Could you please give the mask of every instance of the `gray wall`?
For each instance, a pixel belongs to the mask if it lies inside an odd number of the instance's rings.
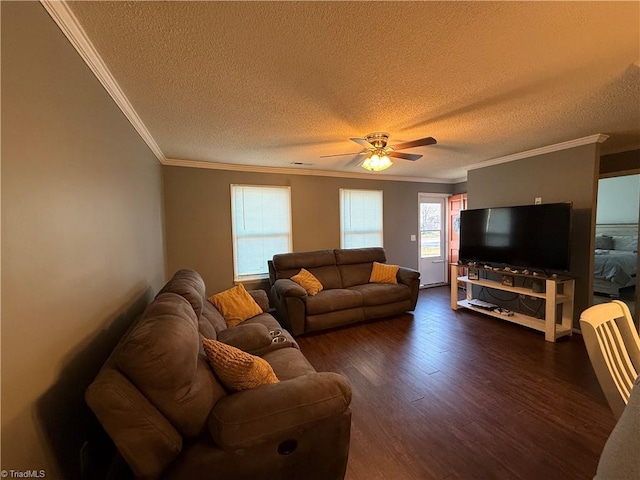
[[[597,191],[597,180],[599,168],[599,145],[591,144],[469,171],[467,180],[468,192],[468,205],[469,209],[502,206],[533,204],[535,197],[541,197],[543,203],[573,202],[573,212],[571,241],[570,274],[576,277],[576,294],[574,310],[574,326],[578,328],[579,314],[591,304],[592,280],[591,275],[593,259],[593,245]]]
[[[384,244],[389,262],[415,268],[418,264],[418,243],[410,241],[410,235],[418,233],[418,192],[451,193],[455,187],[450,184],[435,184],[293,175],[269,174],[164,166],[166,236],[169,272],[182,268],[193,268],[201,273],[207,285],[208,293],[214,293],[233,286],[230,184],[277,185],[291,186],[293,243],[293,251],[307,251],[340,248],[340,223],[339,188],[349,188],[383,190],[384,206]],[[266,288],[264,282],[259,287]]]
[[[84,391],[118,338],[163,283],[165,276],[163,233],[161,166],[52,20],[39,2],[1,2],[2,116],[2,309],[1,356],[2,378],[2,420],[1,469],[46,470],[46,478],[79,478],[79,452],[82,441],[95,433],[93,421],[83,402]]]

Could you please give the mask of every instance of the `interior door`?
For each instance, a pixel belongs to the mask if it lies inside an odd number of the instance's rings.
[[[453,263],[457,262],[459,258],[459,249],[460,215],[460,211],[465,210],[466,209],[467,193],[463,194],[453,195],[448,199],[448,224],[447,228],[448,244],[448,262]],[[447,269],[447,277],[449,282],[451,281],[450,276],[450,269]]]
[[[420,233],[419,250],[419,260],[420,282],[423,286],[444,284],[446,280],[446,228],[446,220],[445,211],[446,199],[441,196],[419,193],[419,229]]]

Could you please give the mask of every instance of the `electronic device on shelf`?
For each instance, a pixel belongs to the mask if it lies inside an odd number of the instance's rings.
[[[472,306],[483,309],[488,310],[493,310],[497,308],[498,308],[498,306],[494,304],[477,299],[472,299],[467,303]]]
[[[466,210],[460,211],[460,238],[459,259],[468,262],[477,262],[486,268],[498,265],[512,265],[511,270],[531,269],[569,271],[571,221],[572,209],[571,203],[553,203],[551,204],[528,205]]]

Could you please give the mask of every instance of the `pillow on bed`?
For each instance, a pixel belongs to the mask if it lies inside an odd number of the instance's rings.
[[[597,235],[595,238],[595,249],[604,250],[612,250],[614,246],[613,237],[605,235]]]
[[[626,251],[637,252],[638,248],[638,236],[612,236],[613,243],[613,247],[615,250]]]

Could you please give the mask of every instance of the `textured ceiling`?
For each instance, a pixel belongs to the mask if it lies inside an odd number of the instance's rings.
[[[323,155],[360,151],[360,147],[347,139],[382,130],[390,133],[392,144],[432,135],[439,144],[405,151],[425,155],[415,163],[398,159],[393,167],[380,174],[450,180],[466,177],[466,167],[475,163],[600,133],[611,136],[602,146],[603,154],[640,147],[640,2],[70,2],[71,9],[166,158],[294,169],[291,162],[309,163],[298,168],[363,173],[352,157],[319,158]]]

